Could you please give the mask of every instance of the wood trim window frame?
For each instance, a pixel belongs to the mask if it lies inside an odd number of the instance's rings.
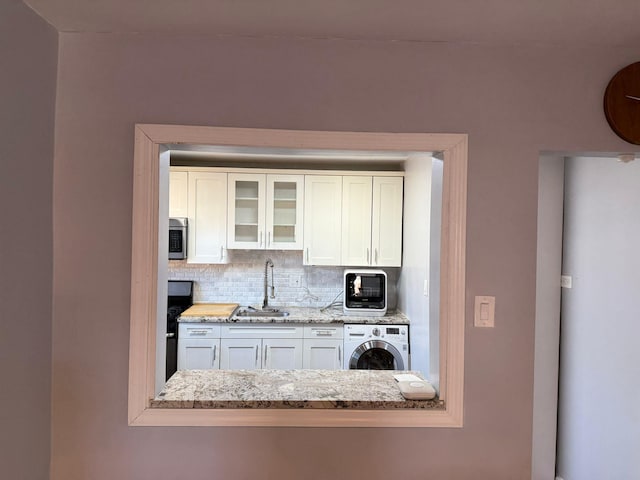
[[[169,125],[137,124],[135,128],[132,223],[132,251],[128,423],[132,426],[236,426],[367,427],[463,427],[463,416],[465,297],[465,257],[468,137],[464,134],[329,132]],[[181,144],[316,149],[442,152],[444,160],[441,267],[440,355],[440,396],[445,406],[442,410],[400,409],[361,410],[351,409],[171,409],[149,408],[155,389],[156,334],[158,299],[158,263],[160,154],[167,144]]]

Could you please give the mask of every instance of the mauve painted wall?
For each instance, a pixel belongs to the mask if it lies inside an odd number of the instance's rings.
[[[0,302],[2,309],[0,316],[0,363],[3,369],[3,385],[0,389],[0,477],[18,480],[43,480],[49,477],[50,423],[52,280],[52,188],[54,116],[57,63],[57,32],[18,0],[0,0],[0,206],[2,213],[2,225],[0,229]]]
[[[54,184],[53,448],[52,479],[175,479],[424,478],[512,480],[530,478],[536,249],[537,167],[539,150],[629,150],[609,130],[601,111],[601,95],[609,77],[625,64],[637,60],[638,51],[465,45],[98,34],[61,34]],[[469,173],[465,424],[463,429],[131,428],[126,425],[128,357],[133,128],[136,122],[295,129],[469,133]],[[496,295],[496,329],[471,328],[473,295]]]

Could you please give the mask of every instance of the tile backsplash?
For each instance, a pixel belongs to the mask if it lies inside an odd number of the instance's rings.
[[[194,302],[232,302],[247,305],[261,306],[264,292],[264,280],[265,262],[269,257],[274,262],[273,283],[275,287],[275,298],[269,298],[269,305],[286,307],[291,306],[322,307],[335,300],[342,301],[343,270],[348,267],[303,266],[302,251],[228,250],[229,264],[190,264],[185,261],[169,260],[169,280],[194,280]],[[396,305],[395,286],[397,282],[399,268],[388,268],[388,307],[392,310]],[[271,268],[268,268],[268,281],[271,286]]]

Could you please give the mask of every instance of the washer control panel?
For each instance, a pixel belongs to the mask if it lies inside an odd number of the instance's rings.
[[[351,324],[345,324],[345,338],[356,339],[363,339],[378,338],[396,342],[408,342],[408,325],[365,325],[361,324],[357,325]]]

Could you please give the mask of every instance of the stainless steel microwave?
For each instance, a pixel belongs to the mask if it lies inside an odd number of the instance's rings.
[[[383,270],[365,269],[346,269],[344,275],[343,312],[348,315],[375,316],[385,316],[387,309],[387,274]]]
[[[188,218],[169,218],[169,254],[168,258],[171,260],[180,259],[187,259],[187,245],[188,223]]]

